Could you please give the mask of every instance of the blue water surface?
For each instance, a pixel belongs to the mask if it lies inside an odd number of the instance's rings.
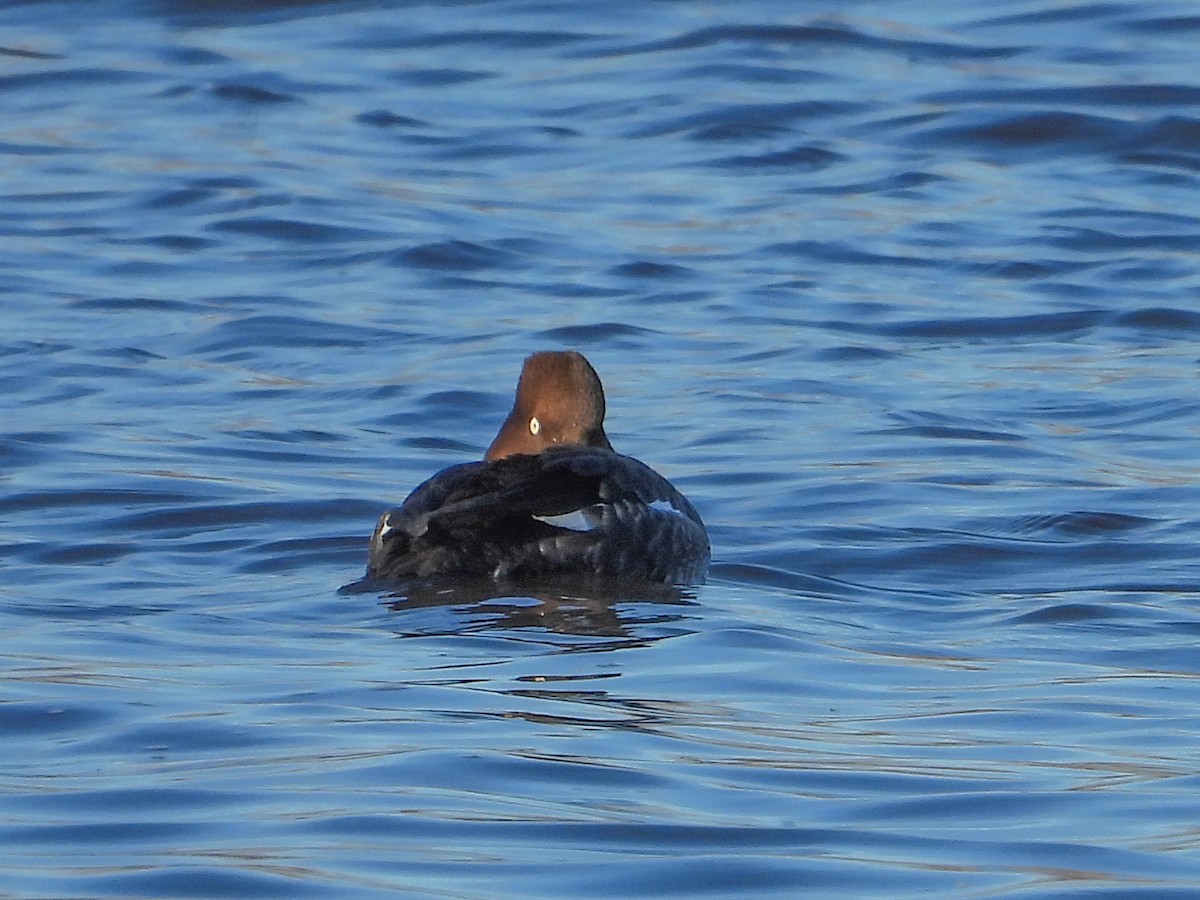
[[[724,896],[1193,897],[1200,888],[1200,97],[1200,17],[1193,2],[669,2],[145,2],[27,2],[0,6],[0,626],[4,633],[0,678],[0,895],[7,897],[573,897]],[[338,593],[361,574],[374,518],[437,469],[480,456],[507,411],[523,356],[561,346],[584,351],[606,381],[612,442],[663,472],[691,497],[710,526],[715,560],[708,584],[675,594],[481,596]]]

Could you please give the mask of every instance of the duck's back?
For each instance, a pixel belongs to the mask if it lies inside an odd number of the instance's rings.
[[[709,561],[709,543],[704,525],[694,508],[669,482],[644,464],[606,449],[586,447],[554,447],[535,455],[521,454],[448,468],[418,487],[401,506],[383,515],[370,542],[368,576],[387,579],[455,574],[515,578],[533,578],[563,574],[673,583],[692,583],[702,580]]]

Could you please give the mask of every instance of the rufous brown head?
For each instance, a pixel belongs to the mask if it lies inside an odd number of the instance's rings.
[[[572,445],[612,449],[603,427],[605,400],[599,377],[584,356],[574,351],[546,351],[533,354],[524,361],[513,408],[485,455],[485,460],[494,460],[516,454],[536,454],[551,446]]]

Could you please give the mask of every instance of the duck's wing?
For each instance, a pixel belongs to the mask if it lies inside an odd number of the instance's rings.
[[[680,584],[702,582],[710,560],[710,546],[705,525],[692,504],[664,477],[636,459],[601,450],[588,450],[555,459],[552,453],[545,453],[548,467],[567,469],[577,476],[597,479],[596,500],[569,517],[592,527],[580,534],[580,540],[593,539],[592,553],[597,571],[619,577]],[[557,518],[548,522],[571,528],[579,524]],[[571,552],[572,540],[561,536],[557,542]]]
[[[594,474],[577,475],[568,469],[546,469],[540,456],[516,455],[493,462],[466,463],[445,469],[417,487],[401,505],[382,514],[369,545],[368,574],[375,577],[460,573],[492,574],[505,558],[519,557],[525,546],[543,536],[548,527],[539,517],[554,517],[598,502],[599,480]]]
[[[546,454],[510,456],[491,463],[468,463],[445,470],[417,488],[397,511],[406,530],[418,536],[431,526],[456,535],[475,530],[485,522],[506,522],[568,513],[600,501],[601,474],[595,467],[562,465],[560,459],[546,460]]]
[[[532,455],[514,455],[489,463],[470,463],[448,468],[417,488],[402,506],[383,515],[371,541],[368,573],[381,576],[434,574],[452,571],[488,573],[499,576],[573,571],[658,581],[696,581],[708,565],[708,538],[701,519],[689,502],[665,479],[639,461],[599,448],[563,447]]]
[[[690,502],[666,479],[640,461],[600,448],[553,448],[538,455],[539,476],[521,484],[512,506],[550,530],[539,532],[538,548],[545,565],[563,570],[579,568],[610,577],[674,583],[701,582],[709,562],[710,546],[704,523]]]
[[[637,504],[690,520],[703,530],[703,521],[691,503],[664,477],[637,459],[609,451],[589,449],[562,453],[560,458],[554,450],[543,453],[548,471],[569,471],[576,477],[597,479],[596,495],[600,503],[630,503]]]

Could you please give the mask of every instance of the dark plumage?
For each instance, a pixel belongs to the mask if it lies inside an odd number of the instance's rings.
[[[484,574],[499,579],[533,579],[570,575],[683,584],[702,581],[709,561],[709,541],[702,520],[690,503],[666,479],[635,459],[614,453],[603,429],[604,399],[601,383],[585,357],[575,352],[542,352],[528,358],[523,368],[514,406],[482,461],[451,466],[419,486],[400,507],[383,514],[370,541],[367,577],[374,579]]]

